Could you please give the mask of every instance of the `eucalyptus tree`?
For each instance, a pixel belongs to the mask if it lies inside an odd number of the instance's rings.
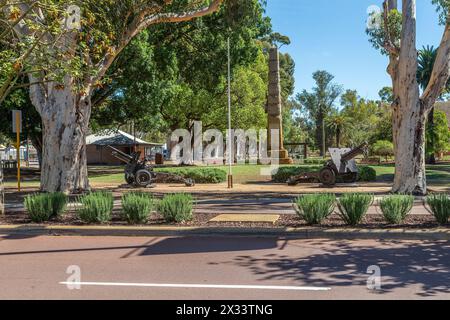
[[[342,87],[333,82],[334,76],[325,71],[316,71],[313,75],[316,85],[311,92],[304,90],[296,96],[303,110],[315,123],[316,139],[317,146],[319,146],[321,156],[325,156],[326,152],[326,125],[325,118],[335,110],[334,105],[336,101],[342,92]]]
[[[34,13],[26,16],[22,23],[16,23],[17,19],[11,19],[10,24],[14,31],[14,35],[21,41],[33,36],[53,44],[37,54],[33,53],[28,60],[31,66],[40,65],[38,69],[28,72],[31,101],[41,116],[43,125],[43,156],[41,176],[41,189],[45,191],[59,191],[70,192],[89,189],[87,170],[85,141],[92,109],[92,96],[94,91],[109,80],[105,77],[109,69],[120,54],[135,37],[143,31],[155,25],[166,23],[178,23],[215,13],[220,7],[222,0],[203,1],[191,0],[124,0],[120,1],[108,0],[76,0],[72,1],[42,0],[43,7],[33,8],[33,0],[7,1],[6,10],[18,12],[18,19],[30,10]],[[46,28],[35,30],[32,26],[38,25],[45,26],[65,19],[70,26],[77,26],[62,34],[50,32]],[[55,4],[63,4],[71,6],[70,17],[48,6]],[[59,73],[60,77],[53,77],[50,70],[65,70]],[[47,64],[48,57],[52,57],[51,64]]]
[[[378,20],[372,27],[367,29],[372,45],[390,58],[387,70],[392,79],[393,95],[393,131],[396,165],[393,192],[400,193],[412,193],[422,195],[427,194],[427,187],[425,167],[425,125],[427,116],[445,87],[450,75],[450,31],[449,0],[432,0],[440,15],[440,23],[445,26],[442,38],[432,70],[430,79],[425,89],[421,92],[417,79],[418,61],[418,51],[416,47],[416,0],[402,0],[402,9],[400,13],[397,0],[384,0],[381,15],[374,14],[370,19]]]

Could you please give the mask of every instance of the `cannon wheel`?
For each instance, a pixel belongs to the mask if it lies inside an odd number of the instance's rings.
[[[185,179],[185,184],[187,187],[191,187],[195,186],[195,181],[192,179],[189,178]]]
[[[356,173],[348,173],[343,176],[343,181],[346,183],[353,183],[357,182],[358,178],[358,174]]]
[[[144,169],[136,172],[135,182],[137,186],[141,187],[145,187],[149,186],[152,182],[152,175],[150,171]]]
[[[330,168],[326,167],[322,169],[319,174],[319,178],[321,183],[327,186],[332,186],[336,184],[336,176],[335,171]]]
[[[135,180],[134,181],[134,176],[130,174],[126,173],[125,174],[125,179],[126,183],[130,185],[134,184]]]

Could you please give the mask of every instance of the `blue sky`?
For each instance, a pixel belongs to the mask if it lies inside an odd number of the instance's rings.
[[[356,89],[362,97],[374,99],[378,98],[378,92],[382,87],[391,85],[390,79],[386,72],[387,58],[383,56],[370,45],[365,30],[368,7],[372,5],[381,5],[382,0],[268,0],[267,15],[272,18],[273,30],[289,36],[292,43],[289,47],[283,47],[281,51],[291,53],[296,63],[296,92],[306,89],[308,90],[313,86],[312,73],[317,70],[326,70],[335,76],[335,82],[341,84],[347,89]],[[417,24],[418,28],[417,41],[418,49],[425,45],[438,45],[442,36],[443,29],[438,23],[438,16],[430,0],[417,0]]]

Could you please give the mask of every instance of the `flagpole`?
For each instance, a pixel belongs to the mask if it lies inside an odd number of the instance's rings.
[[[229,36],[227,40],[228,62],[228,136],[229,134],[228,141],[228,151],[229,165],[228,184],[228,188],[231,189],[233,188],[233,184],[232,163],[232,153],[233,137],[231,129],[231,68],[230,45],[230,40]]]

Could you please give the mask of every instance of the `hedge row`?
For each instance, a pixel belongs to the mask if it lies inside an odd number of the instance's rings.
[[[310,225],[319,225],[329,216],[334,212],[337,205],[339,217],[348,225],[355,226],[361,223],[369,208],[374,203],[374,196],[370,194],[358,193],[344,194],[338,200],[334,194],[313,194],[301,196],[294,200],[293,206],[298,216],[304,220]],[[400,224],[404,222],[412,209],[414,201],[414,197],[410,195],[389,195],[384,197],[378,202],[385,221],[389,224]],[[436,221],[440,224],[448,224],[450,217],[450,195],[446,194],[435,194],[427,197],[426,202]]]
[[[272,177],[272,181],[280,183],[285,183],[290,177],[310,172],[319,172],[322,167],[320,166],[293,166],[291,167],[281,167]],[[358,177],[359,181],[367,182],[371,182],[376,181],[377,175],[375,170],[371,167],[366,166],[362,166],[357,169],[359,170]]]
[[[158,172],[166,173],[171,174],[177,175],[187,179],[192,179],[198,184],[210,184],[208,183],[217,184],[222,183],[227,181],[227,172],[224,170],[216,168],[176,168],[174,169],[159,169]]]
[[[158,203],[150,193],[134,192],[130,192],[122,195],[122,211],[119,217],[131,224],[145,224],[149,219],[152,212],[157,212],[162,215],[167,223],[175,222],[180,223],[192,220],[193,218],[194,198],[189,194],[170,194],[165,196]],[[56,218],[65,214],[68,202],[68,197],[61,193],[44,193],[27,196],[24,203],[28,215],[33,222],[40,223]],[[111,221],[114,204],[114,201],[112,192],[94,192],[78,197],[77,201],[80,205],[76,210],[76,216],[82,221],[86,223],[107,223]]]

